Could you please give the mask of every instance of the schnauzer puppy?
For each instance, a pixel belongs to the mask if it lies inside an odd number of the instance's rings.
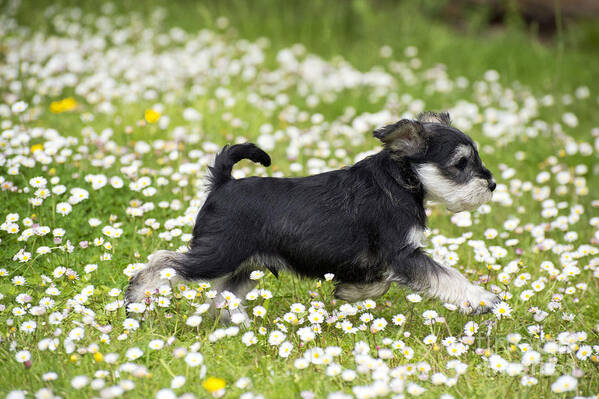
[[[174,268],[178,281],[209,281],[219,294],[215,299],[215,307],[223,307],[226,301],[221,292],[243,299],[255,284],[249,274],[257,268],[269,269],[276,277],[279,271],[286,270],[308,277],[321,278],[327,273],[334,273],[335,297],[351,302],[383,295],[394,281],[414,290],[461,307],[462,311],[480,313],[488,311],[498,300],[495,295],[470,282],[455,269],[435,262],[422,250],[426,225],[424,200],[442,201],[452,213],[473,209],[490,200],[496,185],[490,171],[483,166],[475,145],[467,135],[451,126],[448,113],[426,113],[413,120],[404,119],[374,131],[374,136],[384,144],[384,150],[347,168],[300,178],[253,177],[238,179],[231,178],[232,165],[245,158],[268,167],[271,162],[269,155],[251,143],[223,147],[210,170],[210,192],[197,217],[189,250],[185,254],[161,250],[152,256],[148,265],[132,278],[126,293],[126,303],[140,302],[167,282],[159,277],[161,269]],[[232,316],[229,311],[220,315],[226,319]],[[234,311],[245,315],[243,308]]]

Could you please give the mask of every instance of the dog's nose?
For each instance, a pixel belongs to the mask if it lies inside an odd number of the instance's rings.
[[[495,191],[496,185],[495,181],[491,181],[488,183],[488,187],[491,192]]]

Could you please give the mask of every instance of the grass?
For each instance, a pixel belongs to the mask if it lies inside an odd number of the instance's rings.
[[[597,395],[597,353],[585,360],[577,359],[574,347],[554,356],[542,352],[544,344],[566,331],[587,333],[584,344],[597,345],[597,249],[577,260],[582,273],[560,282],[539,268],[542,261],[552,261],[561,271],[563,260],[557,252],[539,250],[526,225],[541,225],[558,219],[540,214],[545,206],[528,191],[516,188],[516,179],[552,189],[547,198],[566,205],[558,214],[566,217],[574,205],[582,205],[584,213],[563,230],[549,228],[544,235],[575,250],[588,243],[596,246],[597,188],[597,148],[590,132],[599,125],[597,108],[599,60],[587,47],[568,46],[570,36],[557,37],[561,45],[539,42],[528,32],[513,28],[494,32],[472,26],[460,32],[420,10],[412,3],[373,2],[289,2],[283,7],[275,2],[127,2],[116,4],[112,19],[132,28],[132,37],[124,44],[114,43],[116,32],[102,33],[97,26],[99,8],[94,2],[77,2],[82,16],[69,15],[75,2],[56,3],[53,17],[36,1],[24,1],[13,17],[21,28],[4,30],[0,58],[9,70],[18,45],[34,42],[34,34],[64,36],[63,28],[79,24],[107,41],[107,51],[87,50],[110,60],[108,53],[150,50],[154,57],[186,47],[182,44],[161,45],[157,37],[143,39],[144,31],[162,33],[181,26],[193,38],[202,28],[217,32],[204,48],[220,44],[231,60],[241,60],[240,38],[253,42],[265,37],[264,62],[255,65],[260,73],[278,71],[277,53],[300,42],[308,53],[322,57],[337,75],[344,61],[360,71],[381,70],[393,75],[396,84],[375,97],[371,86],[360,86],[331,93],[318,93],[318,85],[307,86],[321,101],[312,109],[299,88],[305,80],[291,73],[265,83],[263,75],[247,81],[237,76],[206,79],[190,76],[185,85],[172,88],[156,85],[157,98],[110,99],[115,112],[107,114],[77,88],[93,71],[77,74],[77,85],[52,93],[46,81],[38,76],[27,88],[27,60],[17,76],[5,73],[2,79],[3,102],[11,103],[12,81],[21,81],[26,88],[17,97],[30,105],[24,114],[3,113],[2,156],[7,159],[49,139],[32,134],[32,128],[56,129],[61,135],[79,138],[64,162],[54,156],[49,164],[21,167],[15,176],[4,163],[0,177],[15,184],[17,191],[1,190],[2,216],[18,212],[20,231],[27,216],[36,224],[67,230],[61,244],[54,244],[50,234],[18,241],[18,235],[0,231],[0,265],[8,271],[0,280],[3,310],[0,314],[0,360],[8,380],[0,386],[2,395],[19,388],[32,394],[46,386],[62,397],[94,396],[101,392],[88,386],[76,391],[71,378],[82,375],[105,380],[105,387],[136,385],[125,397],[153,397],[177,375],[186,376],[185,386],[173,390],[206,396],[204,373],[177,357],[174,349],[198,343],[208,374],[226,380],[228,397],[237,397],[247,390],[274,399],[296,397],[307,390],[322,398],[335,391],[352,392],[352,386],[373,384],[370,373],[360,373],[353,382],[326,375],[326,365],[312,365],[300,371],[292,363],[310,347],[340,346],[343,354],[335,360],[345,369],[357,369],[352,351],[356,342],[366,341],[375,356],[375,347],[401,339],[416,352],[410,360],[395,349],[393,358],[385,361],[389,368],[404,366],[402,378],[426,388],[426,398],[448,393],[456,397],[556,397],[550,387],[561,374],[578,375],[578,389],[565,395]],[[207,316],[197,328],[184,323],[195,309],[179,295],[168,310],[152,310],[138,330],[124,334],[124,309],[106,312],[105,305],[123,296],[108,297],[111,288],[126,289],[127,277],[121,272],[128,264],[142,262],[157,249],[175,249],[186,244],[177,236],[166,240],[167,225],[185,214],[196,216],[193,200],[202,201],[207,142],[220,146],[241,137],[258,141],[262,125],[270,124],[275,132],[295,125],[304,137],[316,137],[299,143],[300,172],[294,172],[286,152],[292,140],[284,133],[271,152],[274,167],[265,171],[245,161],[235,169],[246,174],[306,175],[312,158],[323,159],[331,169],[350,164],[358,154],[376,148],[373,138],[356,128],[348,134],[334,134],[333,124],[352,126],[352,119],[341,117],[351,106],[358,116],[388,108],[394,116],[404,115],[420,99],[427,109],[453,109],[461,100],[479,106],[475,117],[468,132],[479,142],[483,159],[512,198],[511,205],[491,204],[491,213],[472,212],[473,226],[459,227],[446,210],[433,205],[429,222],[434,236],[459,237],[465,233],[506,250],[506,255],[494,262],[502,268],[516,260],[519,273],[530,272],[532,281],[546,276],[546,288],[525,303],[518,298],[525,288],[499,283],[498,272],[475,260],[473,248],[465,244],[457,245],[458,265],[474,281],[489,276],[488,288],[495,285],[511,293],[512,318],[498,320],[494,315],[470,316],[448,310],[431,298],[413,306],[403,299],[409,291],[394,286],[370,313],[389,322],[385,330],[374,334],[366,330],[349,336],[326,322],[316,340],[301,347],[295,326],[288,326],[287,339],[295,345],[290,357],[284,360],[259,332],[260,326],[271,332],[293,302],[308,305],[315,298],[323,302],[330,313],[342,303],[332,301],[332,283],[300,280],[292,276],[265,276],[258,288],[271,290],[273,298],[256,300],[249,308],[261,304],[268,310],[265,319],[257,319],[250,329],[258,336],[258,344],[248,347],[240,341],[244,328],[237,335],[212,342],[209,336],[221,327]],[[454,376],[445,366],[450,357],[439,341],[448,336],[461,337],[464,324],[471,319],[481,325],[468,352],[458,358],[469,366],[454,386],[434,385],[409,371],[426,361],[434,371]],[[553,376],[540,375],[540,365],[527,366],[525,374],[538,378],[538,384],[525,388],[519,378],[492,371],[484,359],[493,352],[512,362],[519,362],[523,353],[505,338],[517,332],[548,362],[555,356],[556,372]],[[518,114],[532,98],[539,104],[547,93],[555,98],[552,105],[539,105],[535,118],[522,117],[521,125],[531,129],[539,120],[546,123],[533,138],[518,131],[515,137],[497,140],[482,134],[492,112],[503,110],[502,119]],[[91,194],[65,217],[56,212],[56,204],[67,200],[68,194],[50,196],[35,208],[27,200],[34,196],[29,181],[34,176],[57,177],[66,188],[83,187]],[[281,118],[282,105],[272,112],[247,100],[251,92],[273,101],[276,95],[263,91],[279,82],[289,82],[289,87],[280,89],[299,110],[323,116],[322,132],[310,133],[322,123]],[[65,310],[66,319],[52,326],[47,315],[14,316],[18,294],[27,293],[35,306],[51,283],[41,277],[48,275],[61,292],[49,313]],[[151,197],[130,189],[123,155],[128,154],[142,162],[136,176],[149,175],[158,192]],[[461,75],[471,82],[466,88],[430,92],[430,85],[436,81],[426,71],[441,63],[452,83]],[[417,47],[420,68],[409,68],[415,76],[411,84],[393,72],[392,61],[411,62],[403,52],[408,45]],[[587,193],[576,191],[576,182],[571,178],[560,195],[555,174],[585,164]],[[94,190],[84,177],[91,173],[122,177],[126,187]],[[160,103],[171,122],[166,129],[143,121],[144,111]],[[69,301],[89,285],[96,287],[85,306],[94,312],[93,321]],[[64,344],[65,337],[78,325],[85,325],[85,336],[71,353]],[[76,98],[77,108],[56,114],[49,111],[51,102],[70,96]],[[499,72],[498,83],[485,83],[494,90],[482,95],[474,90],[490,68]],[[134,346],[144,350],[135,373],[127,372],[125,353]],[[592,155],[566,153],[568,141],[595,145]],[[166,139],[167,145],[144,154],[133,150],[139,141],[151,143]],[[58,265],[74,269],[79,275],[75,280],[51,277]],[[447,321],[424,326],[421,314],[432,308]],[[55,351],[41,351],[37,343],[56,334],[61,343]],[[176,337],[173,344],[155,352],[148,348],[148,341]],[[163,82],[160,68],[154,66],[136,78]],[[97,360],[91,352],[120,354],[116,365]],[[562,309],[552,313],[546,309],[554,294],[563,294]],[[204,116],[199,122],[184,119],[183,110],[192,106]],[[108,224],[123,229],[121,237],[106,237],[100,229]],[[140,208],[143,202],[155,204],[141,217],[132,217],[127,208]],[[542,322],[535,322],[529,310],[533,305],[550,313]],[[31,352],[31,365],[15,362],[15,353],[21,349]],[[34,254],[28,263],[12,260],[21,247]],[[423,344],[421,339],[432,333],[439,337],[437,349]],[[102,332],[94,327],[111,325],[110,343],[101,343]],[[503,222],[517,216],[523,229],[507,230]],[[391,318],[402,312],[410,321],[401,327],[392,325]],[[10,129],[23,131],[29,142],[11,141]],[[562,121],[564,113],[576,114],[579,124],[570,127]],[[174,126],[186,127],[185,140],[173,141]],[[175,174],[182,165],[197,162],[200,170]],[[483,236],[490,226],[506,236],[487,240]],[[24,320],[37,321],[34,333],[20,331]],[[332,151],[343,148],[348,154],[328,155],[319,142],[328,143]],[[579,86],[588,86],[590,97],[578,99],[574,93]],[[582,283],[589,287],[567,296],[564,289]],[[161,226],[138,234],[151,217]],[[233,386],[244,375],[252,381],[247,389]],[[379,55],[381,46],[390,46],[393,55],[388,59]],[[56,381],[42,381],[43,374],[52,371],[59,373]],[[25,276],[27,283],[18,287],[10,281],[14,276]],[[76,247],[71,253],[57,248],[68,240]],[[106,128],[112,129],[111,144],[99,137]],[[564,240],[566,230],[579,234],[572,244]],[[529,325],[542,325],[544,334],[530,334]],[[535,181],[541,171],[551,172],[548,182]],[[53,247],[51,254],[36,255],[39,246]],[[88,36],[73,34],[76,43],[90,43]],[[98,264],[96,272],[84,273],[87,264]],[[231,126],[229,115],[242,121],[241,127]],[[191,233],[192,224],[181,223],[182,233]],[[227,28],[219,27],[219,16],[227,16]],[[168,179],[165,186],[156,186],[160,174]],[[220,97],[218,87],[228,87],[230,94]],[[514,168],[515,175],[501,177],[506,168]],[[91,227],[88,219],[99,218],[100,227]],[[505,244],[510,237],[520,240],[515,247]],[[156,20],[157,4],[167,13]],[[193,86],[201,85],[206,93],[194,94]],[[203,150],[200,160],[192,156],[191,150]],[[562,319],[563,312],[573,314],[572,322]],[[227,96],[237,99],[234,105],[225,105]],[[100,237],[111,246],[93,244]],[[357,317],[349,317],[356,326],[361,324]],[[68,15],[62,22],[54,15]]]

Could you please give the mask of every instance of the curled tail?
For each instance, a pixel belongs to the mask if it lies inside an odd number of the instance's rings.
[[[209,167],[210,175],[209,177],[211,190],[214,190],[230,180],[231,180],[231,173],[233,165],[243,159],[249,159],[254,162],[260,163],[264,166],[270,166],[271,160],[268,154],[252,143],[246,143],[229,146],[227,144],[216,157],[213,167]]]

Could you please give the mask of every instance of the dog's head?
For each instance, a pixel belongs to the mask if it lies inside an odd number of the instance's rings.
[[[471,138],[459,130],[451,126],[449,114],[424,113],[415,120],[404,119],[393,124],[382,127],[374,131],[374,136],[383,142],[386,150],[390,152],[393,158],[409,162],[423,186],[426,199],[443,202],[451,212],[457,212],[473,209],[490,200],[496,185],[491,172],[483,166],[476,147]]]

